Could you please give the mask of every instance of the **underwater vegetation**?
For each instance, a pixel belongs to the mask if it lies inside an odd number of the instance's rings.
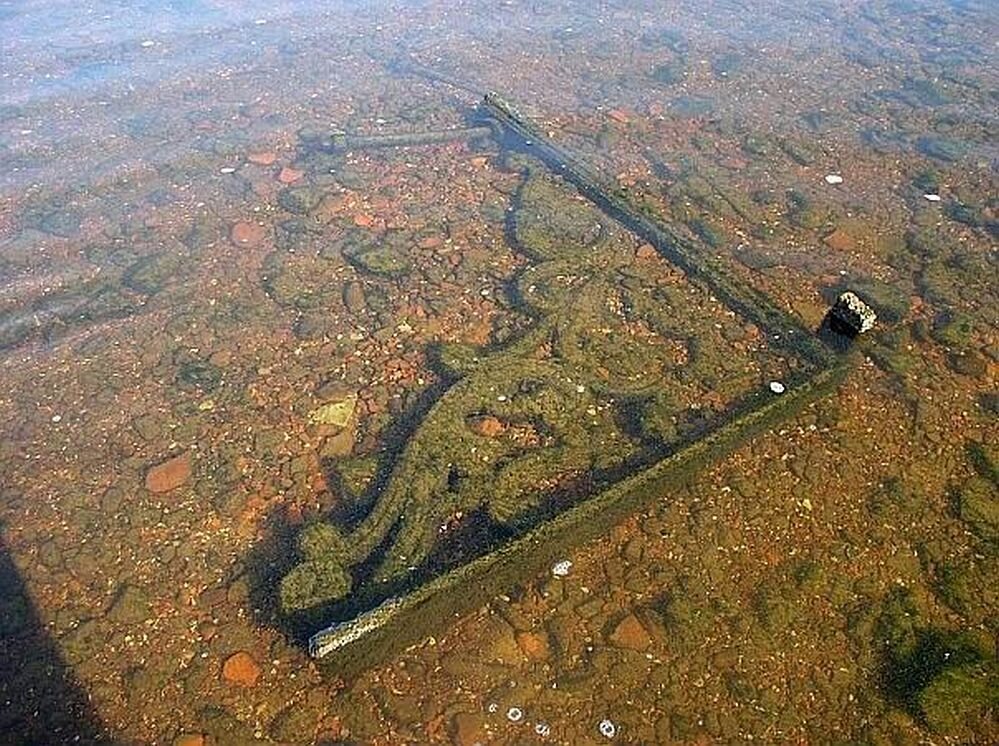
[[[921,620],[916,604],[906,591],[898,591],[886,600],[875,632],[884,645],[881,673],[882,687],[889,702],[901,708],[936,732],[944,734],[960,733],[978,724],[985,725],[999,706],[999,664],[988,636],[931,627]]]
[[[710,293],[676,271],[660,276],[640,265],[626,234],[534,160],[518,159],[511,164],[524,175],[509,226],[511,243],[531,261],[510,287],[511,296],[534,320],[527,330],[494,349],[445,344],[439,351],[440,364],[452,383],[411,436],[367,514],[353,526],[322,521],[304,529],[299,544],[301,560],[282,580],[279,594],[284,612],[293,613],[343,599],[370,577],[374,582],[396,588],[413,573],[437,562],[449,539],[467,524],[484,522],[491,537],[515,535],[558,509],[577,487],[610,482],[614,474],[699,432],[714,416],[710,408],[685,412],[678,402],[713,390],[719,411],[760,374],[757,361],[728,351],[728,340],[746,335],[742,327],[716,324]],[[360,248],[361,257],[383,250],[374,245]]]

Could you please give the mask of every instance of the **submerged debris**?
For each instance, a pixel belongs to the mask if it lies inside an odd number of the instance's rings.
[[[569,560],[560,560],[553,565],[551,569],[552,575],[558,577],[564,577],[568,575],[571,569],[573,563]]]
[[[385,624],[398,610],[402,605],[402,600],[398,598],[390,598],[377,607],[348,621],[334,624],[318,632],[309,639],[308,648],[310,656],[314,658],[320,658],[328,653],[352,642]]]
[[[854,293],[849,290],[840,295],[829,313],[829,318],[834,330],[843,332],[853,336],[870,330],[875,324],[877,317],[873,309],[864,302]]]
[[[612,720],[604,718],[598,725],[598,730],[605,738],[612,739],[617,735],[617,727]]]

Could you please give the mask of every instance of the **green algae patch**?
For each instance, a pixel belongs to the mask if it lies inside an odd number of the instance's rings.
[[[999,705],[999,665],[992,642],[973,632],[958,631],[930,626],[923,622],[913,598],[908,591],[900,590],[887,597],[875,630],[877,640],[883,641],[882,688],[889,702],[904,710],[938,734],[959,736],[978,730],[987,723]]]
[[[367,250],[351,255],[348,260],[360,270],[379,276],[390,278],[402,277],[410,272],[412,265],[410,259],[391,246],[378,246]]]
[[[311,411],[308,417],[309,423],[315,425],[329,425],[342,428],[348,425],[355,411],[358,399],[357,395],[351,395],[343,399],[325,404]]]

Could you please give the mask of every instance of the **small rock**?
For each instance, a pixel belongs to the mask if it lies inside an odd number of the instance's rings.
[[[928,201],[933,202],[940,202],[942,198],[939,194],[933,193],[927,193],[922,196]]]
[[[262,226],[256,224],[245,222],[238,222],[233,225],[230,235],[230,238],[233,243],[239,246],[253,246],[259,244],[264,238],[266,234],[266,229]]]
[[[353,224],[359,227],[369,227],[373,225],[375,221],[374,217],[365,213],[358,213],[353,216]]]
[[[343,298],[345,306],[350,313],[359,313],[366,309],[366,299],[362,284],[356,280],[347,284],[343,292]]]
[[[494,438],[502,434],[506,429],[505,424],[495,416],[487,415],[473,417],[468,419],[468,427],[473,432],[483,437]]]
[[[186,482],[191,477],[191,460],[190,453],[186,452],[153,467],[147,472],[145,483],[147,489],[155,493],[164,493],[173,490]]]
[[[640,260],[647,260],[652,259],[658,256],[658,253],[653,245],[649,243],[645,243],[639,246],[636,252],[636,258]]]
[[[544,633],[524,631],[516,634],[517,643],[526,656],[530,660],[544,660],[548,658],[550,654],[548,639]]]
[[[481,714],[476,713],[460,712],[452,717],[450,732],[453,743],[457,746],[474,746],[486,743],[486,734],[484,720]]]
[[[256,165],[269,166],[275,163],[277,159],[277,154],[271,151],[264,151],[260,152],[250,153],[248,156],[248,161]]]
[[[556,577],[564,577],[568,575],[573,564],[570,560],[559,560],[552,566],[551,571],[552,575]]]
[[[609,719],[602,719],[598,725],[598,730],[600,734],[606,738],[611,739],[615,737],[617,733],[617,726]]]
[[[769,390],[773,393],[779,395],[785,393],[787,387],[782,383],[778,381],[771,381],[769,384]]]
[[[223,665],[222,676],[228,682],[247,687],[255,687],[260,675],[260,668],[251,655],[243,650],[230,656]]]
[[[823,238],[823,242],[829,247],[835,250],[844,252],[853,250],[856,244],[852,236],[842,229],[837,229]]]
[[[651,645],[652,639],[644,627],[634,614],[627,614],[617,625],[609,637],[610,643],[617,647],[638,651],[644,651]]]
[[[838,174],[829,174],[824,177],[826,182],[831,185],[835,185],[842,184],[844,180],[842,176]]]
[[[355,393],[340,400],[328,403],[313,410],[309,415],[309,424],[332,425],[338,427],[346,427],[354,413],[358,399]]]
[[[282,168],[277,177],[280,182],[284,184],[291,184],[296,182],[303,178],[304,174],[304,171],[286,166]]]
[[[202,734],[197,734],[190,733],[177,736],[172,742],[172,746],[204,746],[206,742],[205,736]]]
[[[849,290],[840,295],[829,313],[829,320],[832,327],[838,331],[843,331],[851,335],[856,335],[870,330],[877,320],[877,316],[873,309],[864,302],[854,293]]]

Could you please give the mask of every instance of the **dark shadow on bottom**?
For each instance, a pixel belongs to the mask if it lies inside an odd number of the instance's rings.
[[[89,744],[112,744],[112,740],[105,735],[101,724],[86,695],[42,623],[16,566],[9,555],[0,524],[0,742],[11,745],[84,743]]]

